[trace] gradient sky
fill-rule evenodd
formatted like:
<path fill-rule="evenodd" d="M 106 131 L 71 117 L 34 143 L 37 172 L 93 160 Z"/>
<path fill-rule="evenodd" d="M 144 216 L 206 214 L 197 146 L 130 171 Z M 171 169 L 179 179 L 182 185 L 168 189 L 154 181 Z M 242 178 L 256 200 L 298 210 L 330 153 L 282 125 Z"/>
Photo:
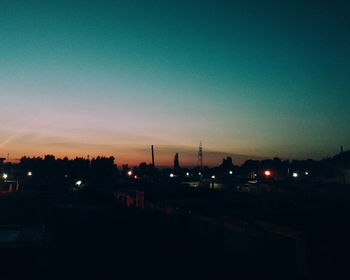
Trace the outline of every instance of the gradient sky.
<path fill-rule="evenodd" d="M 14 159 L 23 156 L 41 156 L 49 153 L 61 157 L 114 155 L 117 163 L 137 164 L 142 161 L 150 162 L 149 146 L 155 144 L 157 164 L 171 165 L 175 151 L 180 154 L 180 164 L 195 164 L 199 141 L 203 141 L 204 165 L 219 164 L 223 156 L 230 155 L 237 164 L 250 157 L 278 157 L 291 159 L 320 158 L 333 155 L 339 151 L 341 145 L 348 150 L 350 143 L 350 51 L 350 1 L 233 1 L 170 1 L 162 0 L 88 1 L 30 1 L 0 0 L 0 91 L 1 103 L 0 156 Z"/>

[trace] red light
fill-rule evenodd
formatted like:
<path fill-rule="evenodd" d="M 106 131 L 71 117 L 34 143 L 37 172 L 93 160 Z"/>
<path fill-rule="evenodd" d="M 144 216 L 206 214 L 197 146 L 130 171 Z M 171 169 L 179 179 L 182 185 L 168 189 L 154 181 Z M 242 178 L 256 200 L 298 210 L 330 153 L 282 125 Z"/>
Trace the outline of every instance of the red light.
<path fill-rule="evenodd" d="M 271 174 L 272 174 L 270 170 L 266 170 L 264 173 L 265 176 L 271 176 Z"/>

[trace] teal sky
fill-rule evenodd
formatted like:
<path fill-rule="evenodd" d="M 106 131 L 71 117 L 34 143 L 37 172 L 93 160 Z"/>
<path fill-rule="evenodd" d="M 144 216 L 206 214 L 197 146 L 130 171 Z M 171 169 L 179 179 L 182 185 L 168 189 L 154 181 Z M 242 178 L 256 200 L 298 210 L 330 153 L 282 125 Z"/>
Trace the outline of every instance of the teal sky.
<path fill-rule="evenodd" d="M 42 155 L 49 153 L 59 156 L 114 155 L 118 164 L 150 161 L 149 148 L 151 144 L 158 146 L 156 157 L 160 165 L 172 164 L 172 156 L 178 151 L 182 164 L 195 164 L 198 141 L 204 142 L 204 164 L 219 164 L 223 156 L 232 155 L 236 164 L 249 157 L 277 157 L 294 159 L 313 158 L 317 159 L 338 153 L 340 145 L 349 150 L 350 142 L 350 109 L 350 1 L 344 1 L 145 1 L 29 1 L 8 1 L 0 0 L 0 93 L 2 108 L 0 132 L 0 156 L 6 156 L 9 152 L 11 157 Z"/>

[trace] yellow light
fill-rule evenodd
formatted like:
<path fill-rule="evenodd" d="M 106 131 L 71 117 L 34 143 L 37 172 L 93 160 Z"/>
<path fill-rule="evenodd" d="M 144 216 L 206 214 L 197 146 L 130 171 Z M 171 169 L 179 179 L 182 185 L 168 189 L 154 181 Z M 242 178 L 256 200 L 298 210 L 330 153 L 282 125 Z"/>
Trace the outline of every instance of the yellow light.
<path fill-rule="evenodd" d="M 6 179 L 7 179 L 8 175 L 5 173 L 4 175 L 3 173 L 3 178 Z"/>

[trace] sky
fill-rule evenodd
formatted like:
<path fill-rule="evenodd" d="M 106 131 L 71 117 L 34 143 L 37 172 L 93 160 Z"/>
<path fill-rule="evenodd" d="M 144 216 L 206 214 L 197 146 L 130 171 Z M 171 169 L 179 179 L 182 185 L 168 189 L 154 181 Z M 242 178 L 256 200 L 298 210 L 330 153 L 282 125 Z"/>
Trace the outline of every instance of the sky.
<path fill-rule="evenodd" d="M 199 141 L 203 143 L 203 160 L 205 165 L 219 165 L 223 157 L 232 156 L 234 164 L 240 164 L 248 158 L 259 158 L 320 159 L 338 153 L 342 144 L 346 150 L 350 148 L 349 112 L 350 96 L 350 1 L 252 1 L 189 1 L 152 0 L 98 1 L 32 1 L 0 0 L 0 98 L 1 102 L 0 157 L 9 157 L 14 160 L 24 156 L 40 156 L 52 154 L 58 157 L 115 156 L 117 164 L 135 165 L 143 161 L 151 162 L 150 145 L 154 144 L 156 165 L 172 165 L 174 154 L 179 153 L 180 165 L 196 165 Z"/>

